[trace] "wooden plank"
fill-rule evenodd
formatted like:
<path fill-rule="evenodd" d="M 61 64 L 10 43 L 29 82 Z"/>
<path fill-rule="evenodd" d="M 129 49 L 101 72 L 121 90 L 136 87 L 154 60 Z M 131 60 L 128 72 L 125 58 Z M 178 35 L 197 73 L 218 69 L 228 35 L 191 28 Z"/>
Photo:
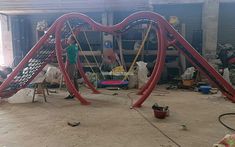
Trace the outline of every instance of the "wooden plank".
<path fill-rule="evenodd" d="M 178 56 L 178 51 L 176 50 L 167 50 L 167 54 L 166 52 L 167 56 Z M 137 52 L 138 51 L 132 50 L 123 50 L 123 54 L 126 55 L 135 55 Z M 155 50 L 144 50 L 144 55 L 156 55 L 157 53 L 157 51 Z"/>
<path fill-rule="evenodd" d="M 171 63 L 166 63 L 166 67 L 169 68 L 180 68 L 179 64 L 176 62 L 169 62 Z M 90 64 L 92 68 L 96 68 L 97 66 L 97 64 L 95 63 L 90 63 Z M 86 63 L 82 63 L 83 67 L 88 67 L 90 66 Z M 148 67 L 153 67 L 154 65 L 154 63 L 148 63 Z M 132 62 L 127 62 L 126 65 L 128 67 L 130 67 L 131 63 Z"/>
<path fill-rule="evenodd" d="M 178 56 L 179 54 L 180 53 L 176 50 L 167 50 L 167 53 L 166 51 L 167 56 Z M 126 55 L 135 55 L 137 52 L 138 51 L 132 50 L 123 50 L 123 54 Z M 156 55 L 157 53 L 157 51 L 155 50 L 145 50 L 144 53 L 144 55 Z M 83 51 L 84 55 L 89 56 L 93 56 L 92 55 L 91 51 Z M 101 51 L 93 51 L 94 55 L 96 56 L 100 56 L 102 55 Z M 83 56 L 83 53 L 82 55 L 81 51 L 79 51 L 79 56 Z M 119 51 L 116 53 L 120 54 Z"/>
<path fill-rule="evenodd" d="M 84 51 L 83 50 L 83 55 L 80 50 L 78 54 L 80 55 L 78 56 L 83 56 L 84 53 L 85 56 L 92 56 L 92 52 L 90 51 Z M 93 54 L 96 56 L 101 56 L 101 54 L 102 56 L 101 51 L 93 51 Z"/>

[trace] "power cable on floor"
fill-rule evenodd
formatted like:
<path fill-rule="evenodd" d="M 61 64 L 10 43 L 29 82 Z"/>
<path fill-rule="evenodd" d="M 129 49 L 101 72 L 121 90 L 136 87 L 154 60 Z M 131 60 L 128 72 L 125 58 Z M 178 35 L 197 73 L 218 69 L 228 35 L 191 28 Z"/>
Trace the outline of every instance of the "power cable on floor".
<path fill-rule="evenodd" d="M 233 128 L 232 128 L 226 124 L 221 120 L 223 116 L 234 115 L 235 115 L 235 113 L 223 113 L 225 114 L 221 114 L 218 118 L 219 122 L 225 127 L 230 130 L 235 131 L 235 129 Z"/>
<path fill-rule="evenodd" d="M 179 144 L 169 136 L 165 133 L 158 127 L 154 124 L 141 112 L 137 109 L 133 107 L 132 108 L 133 103 L 133 99 L 130 95 L 131 93 L 135 93 L 133 92 L 131 92 L 127 94 L 127 96 L 131 101 L 131 107 L 129 108 L 133 109 L 140 114 L 140 116 L 146 120 L 149 124 L 157 130 L 164 136 L 174 143 L 176 145 L 179 147 L 181 147 L 181 145 Z"/>

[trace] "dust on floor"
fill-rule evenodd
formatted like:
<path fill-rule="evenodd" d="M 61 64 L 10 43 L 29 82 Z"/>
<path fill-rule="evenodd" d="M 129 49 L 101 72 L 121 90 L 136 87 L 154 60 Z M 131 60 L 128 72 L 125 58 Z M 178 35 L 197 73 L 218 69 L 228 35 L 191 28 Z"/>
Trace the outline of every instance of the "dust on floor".
<path fill-rule="evenodd" d="M 42 98 L 37 103 L 15 104 L 10 104 L 3 101 L 0 105 L 0 146 L 11 147 L 144 147 L 173 147 L 177 146 L 188 147 L 210 147 L 228 133 L 232 133 L 218 122 L 218 116 L 223 113 L 235 111 L 235 104 L 222 98 L 220 94 L 212 95 L 205 95 L 195 92 L 176 90 L 166 90 L 163 86 L 154 91 L 142 107 L 136 110 L 130 109 L 131 101 L 127 96 L 128 92 L 135 101 L 139 96 L 134 94 L 135 90 L 122 90 L 114 91 L 102 90 L 104 94 L 91 94 L 88 90 L 82 91 L 82 95 L 90 100 L 93 104 L 89 106 L 80 105 L 78 101 L 74 100 L 64 100 L 66 92 L 58 90 L 56 94 L 54 93 L 48 96 L 48 103 L 44 103 Z M 169 106 L 170 112 L 170 116 L 162 120 L 154 118 L 151 106 L 156 102 L 160 105 Z M 227 117 L 223 120 L 230 125 L 235 127 L 235 118 Z M 67 125 L 68 121 L 82 122 L 78 127 L 72 127 Z M 186 126 L 188 130 L 182 130 L 182 125 Z M 116 96 L 114 93 L 118 93 Z"/>

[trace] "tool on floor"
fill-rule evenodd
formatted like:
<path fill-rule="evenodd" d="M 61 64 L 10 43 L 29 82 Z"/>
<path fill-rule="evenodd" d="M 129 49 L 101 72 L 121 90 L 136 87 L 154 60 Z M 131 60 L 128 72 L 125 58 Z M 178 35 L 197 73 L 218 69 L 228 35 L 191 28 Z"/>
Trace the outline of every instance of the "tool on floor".
<path fill-rule="evenodd" d="M 181 125 L 181 130 L 186 131 L 188 130 L 187 126 L 184 124 Z"/>
<path fill-rule="evenodd" d="M 67 124 L 72 127 L 75 127 L 80 125 L 80 122 L 68 122 Z"/>
<path fill-rule="evenodd" d="M 118 95 L 118 93 L 114 93 L 112 94 L 113 96 Z"/>

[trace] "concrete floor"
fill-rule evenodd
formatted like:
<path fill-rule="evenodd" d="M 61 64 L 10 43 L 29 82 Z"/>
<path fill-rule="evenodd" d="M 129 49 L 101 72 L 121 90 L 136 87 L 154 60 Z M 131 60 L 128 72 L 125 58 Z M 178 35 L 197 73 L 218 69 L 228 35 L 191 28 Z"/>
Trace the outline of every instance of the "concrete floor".
<path fill-rule="evenodd" d="M 126 94 L 134 90 L 127 90 L 113 91 L 103 90 L 104 94 L 95 95 L 91 94 L 87 90 L 82 92 L 85 97 L 92 101 L 92 105 L 88 106 L 83 106 L 74 100 L 63 100 L 67 93 L 59 90 L 57 94 L 51 94 L 48 98 L 49 103 L 44 103 L 42 98 L 39 102 L 34 103 L 18 104 L 10 104 L 3 101 L 0 105 L 0 147 L 92 147 L 174 147 L 178 144 L 185 147 L 210 147 L 228 133 L 232 133 L 218 122 L 217 117 L 222 113 L 235 111 L 235 104 L 221 98 L 219 94 L 213 95 L 203 95 L 199 93 L 179 90 L 172 90 L 168 91 L 163 87 L 159 87 L 138 111 L 129 108 L 131 100 L 127 98 Z M 151 107 L 156 101 L 161 105 L 168 105 L 170 110 L 170 116 L 163 120 L 154 118 Z M 67 126 L 67 121 L 81 121 L 80 126 L 74 127 Z M 235 118 L 228 117 L 223 120 L 232 126 L 235 126 Z M 181 125 L 187 125 L 188 131 L 181 130 Z M 136 94 L 131 94 L 132 98 L 137 98 Z M 117 92 L 119 95 L 114 96 L 110 94 Z M 142 117 L 145 116 L 154 126 Z M 162 134 L 162 132 L 171 138 L 171 140 Z"/>

